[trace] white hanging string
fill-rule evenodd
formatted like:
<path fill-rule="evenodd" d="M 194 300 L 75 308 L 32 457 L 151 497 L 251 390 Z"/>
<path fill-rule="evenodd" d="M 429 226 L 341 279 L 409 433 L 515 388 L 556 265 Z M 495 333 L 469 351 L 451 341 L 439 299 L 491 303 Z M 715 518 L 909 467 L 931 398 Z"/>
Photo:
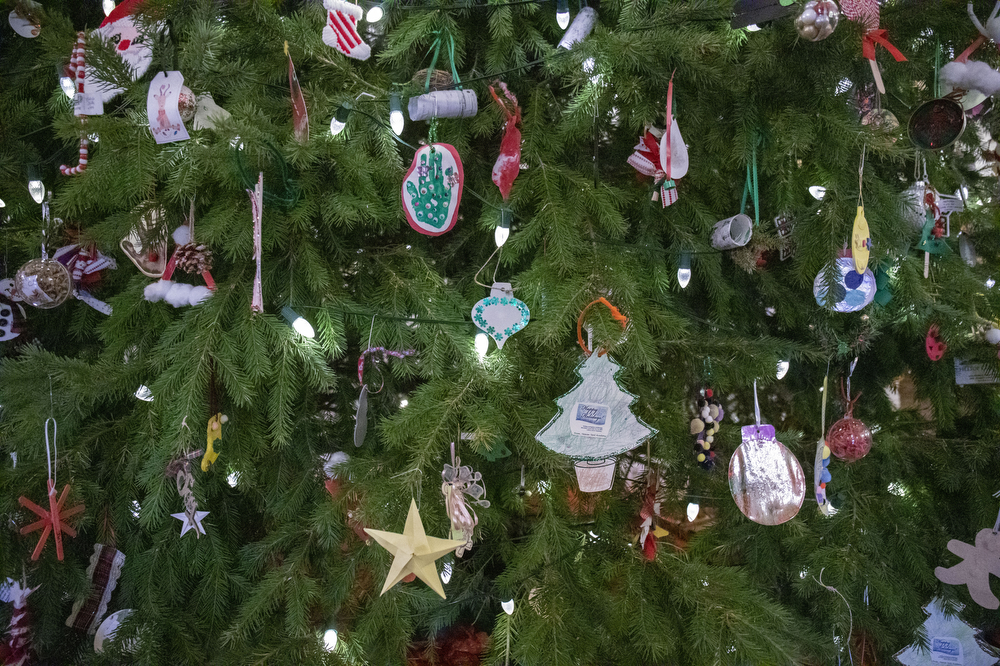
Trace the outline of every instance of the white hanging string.
<path fill-rule="evenodd" d="M 858 357 L 856 357 L 851 363 L 849 367 L 849 372 L 846 381 L 846 387 L 847 399 L 850 400 L 851 394 L 851 378 L 858 362 Z"/>
<path fill-rule="evenodd" d="M 826 567 L 822 568 L 818 579 L 814 576 L 811 577 L 821 586 L 828 590 L 837 594 L 843 600 L 849 611 L 849 631 L 847 641 L 847 649 L 851 664 L 853 665 L 853 657 L 850 646 L 850 639 L 853 634 L 853 614 L 850 605 L 844 596 L 834 587 L 823 583 L 821 578 Z"/>
<path fill-rule="evenodd" d="M 53 464 L 53 458 L 57 456 L 57 446 L 56 442 L 57 434 L 57 425 L 56 420 L 52 417 L 48 417 L 45 422 L 45 435 L 47 462 L 48 479 L 52 482 L 50 489 L 50 494 L 55 494 L 56 480 L 55 470 Z M 51 442 L 51 448 L 50 450 L 49 427 L 50 422 L 52 423 L 53 431 Z"/>
<path fill-rule="evenodd" d="M 757 380 L 755 379 L 753 384 L 754 394 L 754 400 L 755 422 L 758 429 L 761 425 L 761 420 L 759 404 L 757 390 Z"/>

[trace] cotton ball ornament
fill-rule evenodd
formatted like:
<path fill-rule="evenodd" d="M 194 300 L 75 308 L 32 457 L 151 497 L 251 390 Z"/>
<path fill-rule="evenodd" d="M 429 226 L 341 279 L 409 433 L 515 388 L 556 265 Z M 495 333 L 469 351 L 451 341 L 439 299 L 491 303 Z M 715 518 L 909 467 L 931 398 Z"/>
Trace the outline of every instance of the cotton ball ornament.
<path fill-rule="evenodd" d="M 211 296 L 212 292 L 207 286 L 193 286 L 188 295 L 188 304 L 195 306 L 205 301 Z"/>
<path fill-rule="evenodd" d="M 837 458 L 848 462 L 856 461 L 869 453 L 872 443 L 872 437 L 869 428 L 859 419 L 854 418 L 850 414 L 832 424 L 827 434 L 826 444 Z"/>
<path fill-rule="evenodd" d="M 160 280 L 146 286 L 144 289 L 144 299 L 150 302 L 158 302 L 164 299 L 173 284 L 173 283 L 167 280 Z"/>
<path fill-rule="evenodd" d="M 190 304 L 190 294 L 193 289 L 192 285 L 181 283 L 173 283 L 164 297 L 164 300 L 175 308 L 188 305 Z"/>
<path fill-rule="evenodd" d="M 839 22 L 840 12 L 834 0 L 811 0 L 806 3 L 803 12 L 795 19 L 795 26 L 800 36 L 807 40 L 815 42 L 825 39 L 831 35 Z"/>
<path fill-rule="evenodd" d="M 185 245 L 191 242 L 191 238 L 190 227 L 185 224 L 176 228 L 172 234 L 173 241 L 179 246 Z"/>

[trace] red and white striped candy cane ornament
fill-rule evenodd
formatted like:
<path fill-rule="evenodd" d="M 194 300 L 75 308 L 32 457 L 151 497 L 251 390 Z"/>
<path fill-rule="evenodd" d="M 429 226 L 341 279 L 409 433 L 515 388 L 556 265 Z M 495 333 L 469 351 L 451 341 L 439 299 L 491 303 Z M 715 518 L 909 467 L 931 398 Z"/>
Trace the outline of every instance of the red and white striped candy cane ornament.
<path fill-rule="evenodd" d="M 85 32 L 78 32 L 77 41 L 72 52 L 69 68 L 71 76 L 75 79 L 77 93 L 84 93 L 85 69 Z M 60 172 L 64 175 L 77 175 L 86 169 L 88 161 L 88 141 L 85 134 L 81 137 L 79 155 L 79 165 L 72 167 L 65 165 L 60 165 Z M 86 121 L 86 115 L 78 114 L 85 127 Z"/>

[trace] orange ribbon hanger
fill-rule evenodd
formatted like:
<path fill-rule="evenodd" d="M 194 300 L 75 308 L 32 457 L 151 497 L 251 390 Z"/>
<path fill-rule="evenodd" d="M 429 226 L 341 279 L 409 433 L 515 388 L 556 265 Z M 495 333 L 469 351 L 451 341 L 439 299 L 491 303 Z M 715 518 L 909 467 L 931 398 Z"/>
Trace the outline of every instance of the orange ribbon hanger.
<path fill-rule="evenodd" d="M 611 312 L 613 318 L 621 324 L 623 332 L 628 324 L 628 318 L 624 315 L 604 297 L 600 297 L 590 303 L 584 308 L 579 317 L 577 327 L 578 343 L 588 357 L 592 354 L 592 350 L 588 348 L 584 341 L 582 333 L 583 321 L 590 308 L 596 304 L 601 304 L 607 307 Z M 606 349 L 599 352 L 599 357 L 607 353 Z"/>

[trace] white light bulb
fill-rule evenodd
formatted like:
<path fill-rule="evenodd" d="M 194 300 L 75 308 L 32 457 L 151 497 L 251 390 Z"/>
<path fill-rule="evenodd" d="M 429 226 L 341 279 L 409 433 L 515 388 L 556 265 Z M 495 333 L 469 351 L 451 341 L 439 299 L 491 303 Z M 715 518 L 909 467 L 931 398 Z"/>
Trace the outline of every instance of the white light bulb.
<path fill-rule="evenodd" d="M 367 11 L 366 16 L 366 21 L 370 23 L 375 23 L 381 20 L 384 16 L 384 11 L 381 5 L 379 4 L 373 6 Z"/>
<path fill-rule="evenodd" d="M 826 192 L 826 188 L 821 186 L 811 186 L 808 188 L 809 194 L 818 200 L 822 200 L 824 197 Z"/>
<path fill-rule="evenodd" d="M 315 338 L 315 331 L 309 322 L 300 316 L 295 319 L 292 325 L 293 329 L 305 337 L 311 338 Z"/>
<path fill-rule="evenodd" d="M 41 180 L 36 179 L 28 181 L 28 187 L 29 193 L 33 200 L 38 204 L 42 203 L 45 193 L 45 187 Z"/>
<path fill-rule="evenodd" d="M 227 482 L 229 486 L 234 488 L 237 486 L 239 479 L 239 474 L 235 472 L 230 472 L 227 478 Z"/>
<path fill-rule="evenodd" d="M 497 247 L 503 246 L 509 237 L 510 232 L 509 227 L 505 227 L 498 225 L 495 229 L 495 236 L 494 236 Z"/>
<path fill-rule="evenodd" d="M 556 15 L 557 23 L 560 28 L 564 30 L 568 28 L 570 21 L 570 13 L 568 10 L 563 12 L 557 12 Z"/>
<path fill-rule="evenodd" d="M 0 201 L 0 208 L 6 207 L 4 206 L 6 205 L 5 203 L 1 198 Z"/>
<path fill-rule="evenodd" d="M 480 331 L 476 334 L 475 341 L 475 348 L 480 360 L 484 359 L 487 353 L 489 345 L 489 339 L 485 332 Z"/>
<path fill-rule="evenodd" d="M 699 513 L 700 509 L 700 504 L 692 502 L 687 505 L 686 512 L 687 520 L 692 523 L 697 517 Z"/>
<path fill-rule="evenodd" d="M 787 374 L 789 369 L 790 365 L 789 361 L 782 360 L 777 363 L 776 372 L 776 378 L 780 380 Z"/>
<path fill-rule="evenodd" d="M 140 387 L 136 390 L 134 394 L 137 399 L 149 402 L 153 401 L 154 397 L 149 388 L 145 385 L 140 385 Z"/>
<path fill-rule="evenodd" d="M 761 30 L 761 29 L 758 25 L 754 24 L 749 24 L 751 25 L 746 26 L 747 31 L 750 32 L 755 32 Z"/>
<path fill-rule="evenodd" d="M 446 562 L 443 567 L 440 576 L 441 579 L 444 584 L 448 584 L 451 578 L 453 569 L 452 570 L 452 565 L 450 562 Z"/>
<path fill-rule="evenodd" d="M 332 653 L 335 649 L 338 641 L 338 632 L 334 629 L 327 629 L 323 635 L 323 639 L 325 650 Z"/>
<path fill-rule="evenodd" d="M 985 285 L 988 289 L 992 289 L 995 285 L 996 284 L 995 280 L 991 277 L 986 281 Z"/>
<path fill-rule="evenodd" d="M 68 76 L 60 77 L 60 86 L 65 95 L 70 99 L 73 99 L 75 94 L 75 88 L 74 83 L 72 78 Z"/>
<path fill-rule="evenodd" d="M 390 113 L 390 125 L 393 131 L 397 136 L 401 135 L 404 128 L 404 117 L 401 110 L 395 110 Z"/>
<path fill-rule="evenodd" d="M 116 5 L 115 0 L 103 0 L 102 5 L 103 10 L 106 16 L 110 15 L 111 12 L 115 9 Z"/>
<path fill-rule="evenodd" d="M 512 598 L 508 600 L 501 603 L 502 608 L 507 615 L 512 615 L 514 610 L 514 602 Z"/>
<path fill-rule="evenodd" d="M 330 129 L 331 135 L 336 136 L 343 131 L 346 127 L 346 123 L 340 121 L 334 116 L 331 121 L 330 125 Z"/>
<path fill-rule="evenodd" d="M 692 275 L 690 268 L 679 268 L 677 274 L 677 279 L 679 284 L 682 289 L 686 288 L 690 282 Z"/>
<path fill-rule="evenodd" d="M 400 408 L 404 408 L 408 406 L 408 400 L 405 398 L 400 400 Z"/>

